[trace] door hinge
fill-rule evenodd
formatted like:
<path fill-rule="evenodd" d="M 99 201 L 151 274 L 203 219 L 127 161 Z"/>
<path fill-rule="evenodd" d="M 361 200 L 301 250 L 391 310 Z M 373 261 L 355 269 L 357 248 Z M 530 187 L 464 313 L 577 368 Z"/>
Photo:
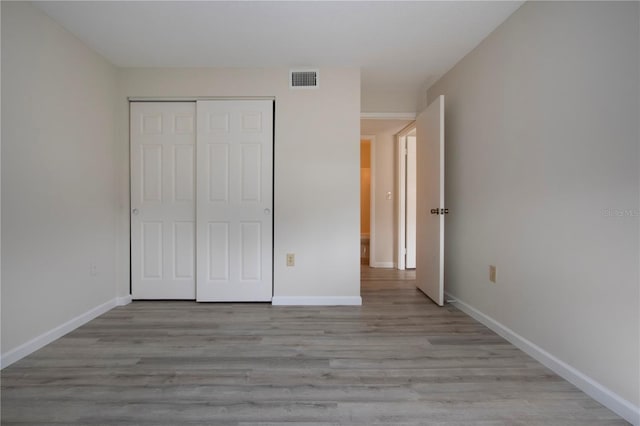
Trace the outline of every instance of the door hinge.
<path fill-rule="evenodd" d="M 403 255 L 407 255 L 407 248 L 405 248 L 407 247 L 403 248 Z"/>
<path fill-rule="evenodd" d="M 443 208 L 437 209 L 437 208 L 435 209 L 431 209 L 430 212 L 431 214 L 440 215 L 448 214 L 449 213 L 449 209 L 447 208 Z"/>

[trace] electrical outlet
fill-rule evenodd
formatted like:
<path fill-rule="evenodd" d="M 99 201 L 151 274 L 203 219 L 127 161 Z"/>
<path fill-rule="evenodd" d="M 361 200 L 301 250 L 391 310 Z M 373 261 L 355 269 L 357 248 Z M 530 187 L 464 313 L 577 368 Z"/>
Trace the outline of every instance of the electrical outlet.
<path fill-rule="evenodd" d="M 496 266 L 492 265 L 490 265 L 489 268 L 489 280 L 494 283 L 496 283 Z"/>
<path fill-rule="evenodd" d="M 93 264 L 91 264 L 89 268 L 89 272 L 90 276 L 97 276 L 97 266 Z"/>
<path fill-rule="evenodd" d="M 286 263 L 288 267 L 291 267 L 295 266 L 295 254 L 293 253 L 287 253 L 286 258 Z"/>

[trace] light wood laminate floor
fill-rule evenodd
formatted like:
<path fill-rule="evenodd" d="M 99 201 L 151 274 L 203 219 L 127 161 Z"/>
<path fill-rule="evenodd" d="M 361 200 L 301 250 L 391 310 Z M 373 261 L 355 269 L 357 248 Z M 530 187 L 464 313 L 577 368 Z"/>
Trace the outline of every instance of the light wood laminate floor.
<path fill-rule="evenodd" d="M 482 325 L 449 305 L 440 309 L 414 288 L 414 273 L 363 267 L 363 307 L 275 307 L 268 304 L 200 304 L 192 302 L 137 302 L 113 310 L 2 371 L 2 424 L 127 425 L 357 425 L 481 425 L 621 425 L 625 422 Z"/>

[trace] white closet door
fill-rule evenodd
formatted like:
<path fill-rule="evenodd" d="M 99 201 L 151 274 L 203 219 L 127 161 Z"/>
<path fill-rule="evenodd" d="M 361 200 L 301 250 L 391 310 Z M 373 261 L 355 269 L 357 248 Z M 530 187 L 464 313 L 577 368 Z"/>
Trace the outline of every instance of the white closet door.
<path fill-rule="evenodd" d="M 273 180 L 273 101 L 224 100 L 197 101 L 197 237 L 197 301 L 270 301 L 272 297 L 272 245 L 273 231 L 272 208 Z"/>
<path fill-rule="evenodd" d="M 134 299 L 195 299 L 195 117 L 195 102 L 132 102 L 130 106 L 131 192 L 131 247 L 132 295 Z"/>

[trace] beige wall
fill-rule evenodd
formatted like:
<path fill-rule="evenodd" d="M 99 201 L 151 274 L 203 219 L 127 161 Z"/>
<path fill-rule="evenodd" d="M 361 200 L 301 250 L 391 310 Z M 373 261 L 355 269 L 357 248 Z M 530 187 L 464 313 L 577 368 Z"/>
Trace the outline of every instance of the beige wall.
<path fill-rule="evenodd" d="M 429 90 L 430 100 L 443 93 L 446 99 L 446 193 L 447 205 L 445 285 L 447 291 L 635 405 L 640 405 L 639 338 L 639 149 L 639 26 L 638 3 L 528 2 Z M 488 265 L 497 265 L 497 284 L 488 282 Z M 629 211 L 631 216 L 612 217 L 610 208 Z"/>
<path fill-rule="evenodd" d="M 128 107 L 127 96 L 169 97 L 176 96 L 246 97 L 267 96 L 276 98 L 275 124 L 274 291 L 275 297 L 304 297 L 317 298 L 336 297 L 359 298 L 359 181 L 359 155 L 360 74 L 356 68 L 321 68 L 322 87 L 317 90 L 290 90 L 288 86 L 288 69 L 120 69 L 118 76 L 118 148 L 121 171 L 120 194 L 120 235 L 127 237 L 120 240 L 119 295 L 129 294 L 128 245 L 128 172 L 129 164 Z M 286 267 L 286 253 L 296 253 L 296 267 Z"/>
<path fill-rule="evenodd" d="M 373 146 L 375 163 L 372 168 L 372 180 L 374 188 L 374 216 L 372 220 L 371 227 L 375 235 L 374 246 L 370 254 L 372 266 L 394 268 L 396 257 L 397 220 L 396 216 L 396 191 L 397 187 L 396 176 L 396 158 L 395 154 L 396 140 L 395 135 L 410 123 L 410 120 L 385 120 L 363 119 L 361 123 L 361 134 L 375 136 L 375 141 Z M 391 192 L 391 201 L 386 198 L 387 192 Z"/>
<path fill-rule="evenodd" d="M 2 267 L 2 356 L 33 339 L 37 339 L 94 309 L 106 306 L 129 294 L 129 188 L 128 107 L 127 96 L 267 96 L 276 98 L 275 157 L 275 295 L 326 300 L 343 297 L 351 302 L 359 300 L 359 147 L 360 82 L 358 69 L 321 69 L 323 84 L 319 90 L 289 90 L 286 69 L 117 69 L 29 3 L 2 2 Z M 285 267 L 285 253 L 296 253 L 296 267 Z M 95 264 L 95 275 L 89 272 Z"/>
<path fill-rule="evenodd" d="M 400 85 L 388 90 L 380 90 L 379 87 L 363 85 L 362 89 L 361 110 L 365 113 L 413 113 L 419 105 L 419 95 L 413 87 Z M 423 99 L 426 92 L 426 88 L 420 92 Z M 398 66 L 404 66 L 399 63 Z"/>
<path fill-rule="evenodd" d="M 2 351 L 3 355 L 30 340 L 98 306 L 115 298 L 116 186 L 114 141 L 116 69 L 31 5 L 23 2 L 2 2 L 2 275 Z M 95 265 L 95 275 L 90 275 L 90 265 Z"/>

